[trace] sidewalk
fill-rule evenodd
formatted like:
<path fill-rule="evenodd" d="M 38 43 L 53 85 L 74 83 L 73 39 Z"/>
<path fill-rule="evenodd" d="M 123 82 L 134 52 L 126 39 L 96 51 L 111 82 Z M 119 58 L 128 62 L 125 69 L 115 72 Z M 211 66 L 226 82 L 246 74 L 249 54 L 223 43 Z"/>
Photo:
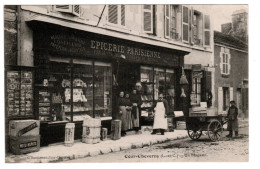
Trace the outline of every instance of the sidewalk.
<path fill-rule="evenodd" d="M 188 137 L 186 130 L 176 130 L 173 132 L 165 132 L 165 135 L 150 135 L 150 132 L 143 132 L 142 134 L 132 135 L 128 135 L 123 137 L 119 140 L 112 140 L 100 141 L 100 143 L 94 144 L 86 144 L 79 141 L 81 140 L 77 140 L 72 147 L 67 147 L 62 144 L 58 144 L 52 145 L 45 147 L 41 147 L 39 152 L 35 152 L 23 155 L 15 155 L 11 154 L 7 155 L 6 159 L 6 163 L 39 163 L 58 162 L 87 157 L 90 156 L 94 156 L 108 153 L 121 151 L 129 149 L 138 148 L 164 142 L 180 139 Z M 239 127 L 241 128 L 250 126 L 249 125 L 248 119 L 239 119 Z M 226 123 L 223 127 L 226 129 Z"/>
<path fill-rule="evenodd" d="M 149 131 L 142 134 L 134 135 L 128 135 L 124 137 L 119 140 L 112 140 L 100 141 L 100 143 L 94 144 L 87 144 L 80 142 L 75 142 L 72 147 L 67 147 L 62 144 L 49 146 L 40 148 L 40 152 L 35 152 L 24 155 L 13 155 L 11 154 L 6 157 L 6 163 L 40 163 L 57 162 L 75 159 L 91 156 L 94 156 L 108 153 L 121 151 L 134 148 L 140 148 L 144 146 L 149 146 L 155 144 L 173 140 L 181 139 L 187 137 L 187 130 L 176 130 L 173 132 L 165 132 L 165 135 L 151 135 Z"/>

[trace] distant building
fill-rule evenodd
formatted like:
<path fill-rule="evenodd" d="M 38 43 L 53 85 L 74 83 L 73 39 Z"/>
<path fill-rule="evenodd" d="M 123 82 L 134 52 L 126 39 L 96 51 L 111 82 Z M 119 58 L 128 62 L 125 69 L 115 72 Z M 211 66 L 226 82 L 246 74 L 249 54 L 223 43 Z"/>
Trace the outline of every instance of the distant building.
<path fill-rule="evenodd" d="M 228 35 L 231 35 L 247 43 L 248 43 L 248 13 L 243 9 L 239 10 L 238 10 L 234 12 L 233 11 L 232 18 L 232 23 L 228 23 L 224 24 L 221 25 L 221 32 Z"/>
<path fill-rule="evenodd" d="M 239 112 L 239 116 L 248 117 L 248 45 L 244 42 L 230 35 L 215 31 L 214 34 L 214 61 L 215 67 L 214 80 L 214 84 L 216 100 L 215 105 L 218 109 L 218 112 L 223 114 L 227 113 L 230 101 L 233 100 L 236 102 Z"/>

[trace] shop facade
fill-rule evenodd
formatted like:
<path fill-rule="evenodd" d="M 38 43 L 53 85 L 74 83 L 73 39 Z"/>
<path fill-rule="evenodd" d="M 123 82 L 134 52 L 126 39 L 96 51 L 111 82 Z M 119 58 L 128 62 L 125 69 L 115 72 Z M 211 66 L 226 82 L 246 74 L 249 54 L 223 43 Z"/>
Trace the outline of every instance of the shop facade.
<path fill-rule="evenodd" d="M 140 116 L 141 124 L 152 124 L 146 121 L 149 117 L 148 109 L 152 106 L 153 102 L 158 99 L 159 93 L 163 93 L 169 103 L 171 112 L 182 109 L 178 105 L 180 92 L 179 80 L 181 75 L 181 69 L 184 65 L 184 56 L 187 52 L 159 47 L 102 35 L 63 27 L 63 26 L 36 21 L 31 21 L 27 23 L 33 30 L 34 75 L 33 80 L 34 106 L 34 118 L 41 121 L 40 133 L 42 146 L 57 142 L 64 142 L 65 127 L 65 123 L 72 122 L 76 124 L 75 131 L 75 139 L 80 139 L 82 134 L 82 125 L 84 118 L 89 116 L 95 118 L 101 118 L 102 122 L 102 127 L 108 128 L 110 134 L 111 120 L 117 118 L 116 100 L 120 91 L 131 93 L 138 81 L 142 84 L 141 96 L 142 100 L 141 111 Z"/>

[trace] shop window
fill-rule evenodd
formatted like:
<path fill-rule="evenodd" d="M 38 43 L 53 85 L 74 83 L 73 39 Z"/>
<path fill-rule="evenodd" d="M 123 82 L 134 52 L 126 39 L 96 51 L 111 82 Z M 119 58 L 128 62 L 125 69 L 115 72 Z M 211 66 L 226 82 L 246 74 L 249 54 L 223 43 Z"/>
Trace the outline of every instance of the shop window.
<path fill-rule="evenodd" d="M 38 70 L 39 75 L 37 77 L 37 94 L 38 102 L 37 100 L 39 119 L 42 121 L 81 121 L 85 118 L 90 117 L 111 117 L 111 101 L 112 79 L 111 64 L 76 59 L 72 60 L 63 58 L 54 58 L 52 57 L 48 66 L 49 69 Z"/>
<path fill-rule="evenodd" d="M 174 5 L 165 5 L 165 38 L 174 39 L 178 39 L 179 35 L 177 32 L 177 14 L 178 6 Z"/>
<path fill-rule="evenodd" d="M 99 62 L 95 62 L 94 69 L 95 69 L 94 88 L 94 103 L 95 117 L 110 117 L 112 116 L 111 111 L 112 113 L 112 90 L 112 75 L 111 64 L 107 63 Z"/>
<path fill-rule="evenodd" d="M 221 62 L 220 65 L 221 74 L 225 75 L 229 75 L 230 73 L 230 67 L 231 69 L 230 60 L 231 56 L 230 54 L 230 50 L 227 48 L 221 47 L 220 58 Z"/>
<path fill-rule="evenodd" d="M 174 70 L 168 69 L 166 69 L 166 81 L 165 79 L 166 83 L 166 100 L 167 100 L 169 105 L 170 111 L 174 111 L 176 101 L 175 96 L 176 80 L 176 79 L 175 75 Z"/>
<path fill-rule="evenodd" d="M 121 26 L 125 26 L 125 17 L 126 19 L 125 15 L 126 13 L 125 9 L 125 5 L 108 5 L 108 22 L 115 25 Z"/>
<path fill-rule="evenodd" d="M 156 5 L 143 5 L 143 32 L 146 33 L 152 34 L 156 34 Z"/>
<path fill-rule="evenodd" d="M 191 97 L 190 95 L 191 99 L 191 105 L 199 105 L 201 101 L 201 84 L 202 72 L 193 72 L 192 75 L 192 86 Z"/>
<path fill-rule="evenodd" d="M 154 99 L 157 100 L 158 100 L 158 97 L 161 92 L 164 96 L 165 99 L 165 69 L 155 68 L 154 69 Z"/>

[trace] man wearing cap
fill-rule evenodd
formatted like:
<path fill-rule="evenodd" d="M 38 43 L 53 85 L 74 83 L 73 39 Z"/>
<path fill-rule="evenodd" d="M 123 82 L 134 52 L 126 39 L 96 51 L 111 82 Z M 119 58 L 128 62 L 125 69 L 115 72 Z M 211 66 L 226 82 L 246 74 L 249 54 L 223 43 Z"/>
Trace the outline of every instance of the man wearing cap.
<path fill-rule="evenodd" d="M 227 118 L 228 116 L 228 123 L 227 130 L 229 131 L 229 135 L 228 133 L 227 137 L 232 137 L 233 135 L 233 131 L 235 131 L 235 135 L 237 138 L 238 134 L 238 118 L 237 120 L 238 113 L 238 109 L 235 105 L 235 101 L 230 101 L 231 106 L 230 107 L 228 111 Z"/>

